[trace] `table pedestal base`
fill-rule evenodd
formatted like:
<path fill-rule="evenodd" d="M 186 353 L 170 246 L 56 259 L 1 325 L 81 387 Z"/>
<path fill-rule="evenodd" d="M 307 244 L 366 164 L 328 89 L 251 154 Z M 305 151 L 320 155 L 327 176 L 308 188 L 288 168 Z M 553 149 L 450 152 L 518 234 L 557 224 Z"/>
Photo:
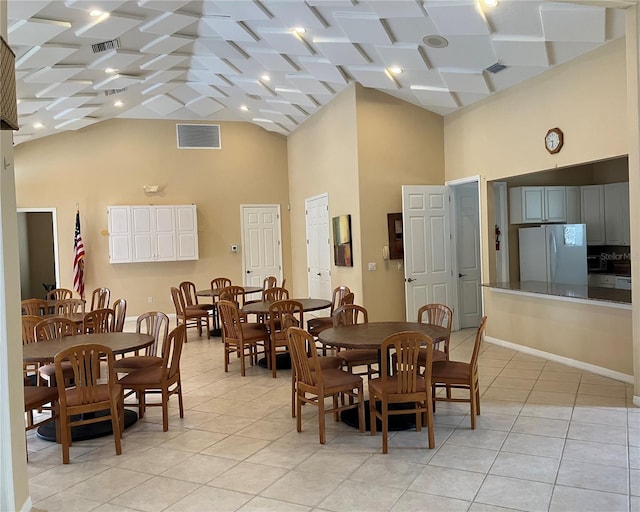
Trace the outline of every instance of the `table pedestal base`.
<path fill-rule="evenodd" d="M 415 429 L 415 413 L 411 413 L 400 415 L 392 415 L 388 416 L 388 431 L 398 431 Z M 341 421 L 354 428 L 358 428 L 358 410 L 355 408 L 340 412 Z M 371 431 L 371 419 L 369 413 L 369 400 L 364 401 L 365 415 L 365 430 Z M 413 407 L 413 404 L 390 404 L 389 408 L 394 410 L 409 409 Z M 379 433 L 382 429 L 382 422 L 378 419 L 376 424 L 376 428 Z M 378 411 L 381 411 L 381 406 L 378 402 L 377 407 Z"/>
<path fill-rule="evenodd" d="M 81 441 L 111 435 L 113 433 L 110 419 L 100 422 L 82 425 L 71 427 L 72 441 Z M 36 431 L 39 438 L 52 442 L 56 442 L 55 422 L 50 422 L 38 427 Z M 138 417 L 136 412 L 125 408 L 124 413 L 124 427 L 125 429 L 131 426 L 137 421 Z M 108 414 L 108 410 L 96 412 L 96 416 L 104 416 Z"/>
<path fill-rule="evenodd" d="M 291 369 L 291 361 L 289 353 L 284 353 L 276 354 L 276 370 L 286 370 Z M 264 368 L 268 368 L 266 358 L 258 359 L 258 365 Z"/>

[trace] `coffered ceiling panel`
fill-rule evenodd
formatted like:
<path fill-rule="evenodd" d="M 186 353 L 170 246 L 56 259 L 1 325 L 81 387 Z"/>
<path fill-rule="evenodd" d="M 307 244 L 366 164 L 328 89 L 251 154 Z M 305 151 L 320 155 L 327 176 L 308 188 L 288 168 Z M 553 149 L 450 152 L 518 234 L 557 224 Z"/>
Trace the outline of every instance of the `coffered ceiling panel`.
<path fill-rule="evenodd" d="M 23 102 L 19 110 L 20 130 L 14 140 L 20 143 L 114 117 L 253 122 L 275 133 L 289 134 L 343 90 L 351 82 L 358 82 L 443 116 L 526 80 L 625 35 L 624 10 L 594 6 L 592 2 L 573 3 L 544 0 L 499 0 L 494 8 L 475 0 L 7 0 L 8 41 L 16 56 L 17 95 Z M 495 74 L 485 70 L 496 63 L 503 69 Z M 117 74 L 105 74 L 106 67 L 114 69 Z"/>
<path fill-rule="evenodd" d="M 44 19 L 33 18 L 31 19 L 21 19 L 9 26 L 8 32 L 12 44 L 21 45 L 41 45 L 72 27 L 71 23 L 64 21 L 59 21 Z"/>

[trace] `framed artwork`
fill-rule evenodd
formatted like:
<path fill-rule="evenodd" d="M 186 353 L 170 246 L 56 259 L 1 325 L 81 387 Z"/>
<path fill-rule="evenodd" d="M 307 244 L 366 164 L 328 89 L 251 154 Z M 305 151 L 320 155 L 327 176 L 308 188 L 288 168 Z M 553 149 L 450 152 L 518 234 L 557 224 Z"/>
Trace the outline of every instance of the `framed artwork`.
<path fill-rule="evenodd" d="M 403 250 L 403 234 L 402 213 L 387 213 L 388 227 L 388 237 L 389 259 L 403 259 L 404 255 Z"/>
<path fill-rule="evenodd" d="M 353 266 L 350 215 L 342 215 L 332 219 L 333 228 L 334 250 L 334 262 L 336 266 Z"/>

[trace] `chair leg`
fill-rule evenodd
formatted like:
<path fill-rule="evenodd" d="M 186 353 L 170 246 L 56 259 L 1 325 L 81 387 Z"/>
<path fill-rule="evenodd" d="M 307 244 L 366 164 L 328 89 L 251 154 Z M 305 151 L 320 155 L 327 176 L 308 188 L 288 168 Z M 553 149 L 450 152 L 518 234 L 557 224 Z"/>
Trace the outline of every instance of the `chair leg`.
<path fill-rule="evenodd" d="M 295 390 L 297 391 L 296 410 L 296 422 L 297 432 L 302 432 L 302 405 L 303 401 L 302 401 L 301 397 L 304 393 L 299 390 Z"/>
<path fill-rule="evenodd" d="M 224 370 L 226 374 L 228 372 L 229 360 L 229 352 L 230 348 L 227 342 L 224 342 Z"/>
<path fill-rule="evenodd" d="M 365 431 L 365 425 L 364 404 L 364 400 L 363 385 L 361 382 L 358 387 L 358 414 L 359 428 L 359 432 L 364 433 Z"/>
<path fill-rule="evenodd" d="M 296 417 L 296 377 L 295 368 L 292 368 L 291 378 L 291 387 L 292 391 L 291 400 L 291 411 L 292 417 Z"/>
<path fill-rule="evenodd" d="M 116 455 L 121 455 L 122 451 L 121 442 L 120 419 L 119 410 L 119 403 L 115 400 L 112 399 L 111 406 L 111 417 L 112 429 L 114 438 Z"/>
<path fill-rule="evenodd" d="M 434 432 L 435 428 L 430 394 L 427 391 L 427 399 L 425 403 L 426 420 L 426 424 L 428 433 L 428 438 L 429 448 L 432 449 L 435 447 L 435 436 Z"/>
<path fill-rule="evenodd" d="M 319 432 L 320 444 L 326 444 L 326 431 L 324 403 L 324 395 L 320 395 L 318 398 L 318 410 L 319 428 Z"/>
<path fill-rule="evenodd" d="M 242 376 L 244 377 L 246 375 L 245 364 L 244 349 L 244 345 L 240 344 L 239 346 L 238 344 L 238 357 L 240 357 L 241 375 Z"/>
<path fill-rule="evenodd" d="M 371 422 L 370 429 L 370 435 L 375 436 L 377 431 L 376 400 L 375 396 L 370 395 L 369 400 L 369 406 L 370 424 Z"/>
<path fill-rule="evenodd" d="M 63 464 L 69 464 L 70 462 L 69 450 L 71 442 L 71 436 L 70 427 L 68 423 L 68 417 L 65 412 L 64 416 L 61 416 L 61 424 L 60 428 L 61 432 L 62 456 L 63 460 Z"/>
<path fill-rule="evenodd" d="M 383 454 L 388 454 L 388 404 L 386 400 L 382 399 L 381 401 L 382 407 L 382 412 L 381 416 L 382 422 L 382 442 Z"/>
<path fill-rule="evenodd" d="M 179 412 L 180 418 L 184 418 L 184 410 L 183 399 L 181 383 L 181 379 L 179 376 L 177 383 L 177 390 L 179 405 Z"/>
<path fill-rule="evenodd" d="M 169 397 L 168 393 L 166 389 L 162 389 L 162 409 L 163 427 L 163 431 L 166 432 L 168 431 L 168 403 Z"/>

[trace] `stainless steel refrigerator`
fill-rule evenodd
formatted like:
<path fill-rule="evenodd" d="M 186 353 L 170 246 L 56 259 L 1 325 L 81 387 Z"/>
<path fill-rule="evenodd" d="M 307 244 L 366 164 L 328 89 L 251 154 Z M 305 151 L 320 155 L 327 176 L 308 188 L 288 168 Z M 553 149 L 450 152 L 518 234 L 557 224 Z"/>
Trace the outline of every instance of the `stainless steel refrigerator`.
<path fill-rule="evenodd" d="M 587 285 L 588 280 L 587 263 L 586 230 L 586 224 L 550 224 L 537 227 L 519 228 L 520 276 L 520 281 L 536 281 L 580 285 Z"/>

